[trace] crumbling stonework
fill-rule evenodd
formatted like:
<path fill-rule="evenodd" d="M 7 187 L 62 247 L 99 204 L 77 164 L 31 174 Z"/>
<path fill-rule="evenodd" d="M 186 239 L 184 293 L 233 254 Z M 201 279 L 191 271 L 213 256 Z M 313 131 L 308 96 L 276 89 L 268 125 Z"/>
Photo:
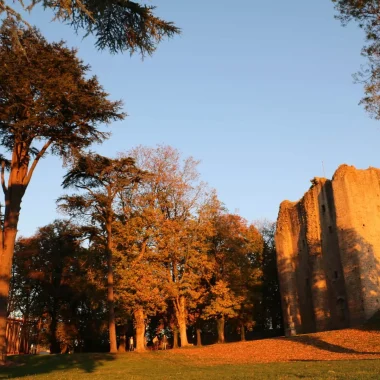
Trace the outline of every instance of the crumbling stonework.
<path fill-rule="evenodd" d="M 335 173 L 332 180 L 321 178 L 313 178 L 311 187 L 301 200 L 297 202 L 284 201 L 280 206 L 276 235 L 277 260 L 285 326 L 288 335 L 348 327 L 360 324 L 370 318 L 380 307 L 380 169 L 358 170 L 351 166 L 341 165 Z"/>

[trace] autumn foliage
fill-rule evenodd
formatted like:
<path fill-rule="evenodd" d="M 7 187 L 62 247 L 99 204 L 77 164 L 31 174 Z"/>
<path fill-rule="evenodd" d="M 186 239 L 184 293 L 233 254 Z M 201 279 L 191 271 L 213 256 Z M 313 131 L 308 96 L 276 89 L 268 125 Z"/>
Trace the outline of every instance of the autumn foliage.
<path fill-rule="evenodd" d="M 225 342 L 232 335 L 242 340 L 258 326 L 256 315 L 263 315 L 264 239 L 256 228 L 238 215 L 229 213 L 218 198 L 216 192 L 201 180 L 197 167 L 199 162 L 191 157 L 183 158 L 175 148 L 163 145 L 152 148 L 141 146 L 112 158 L 89 151 L 91 144 L 103 142 L 109 135 L 100 128 L 104 124 L 123 119 L 120 101 L 110 101 L 96 77 L 88 77 L 89 67 L 77 58 L 75 50 L 68 49 L 63 42 L 49 44 L 36 29 L 23 27 L 11 18 L 4 21 L 0 34 L 0 141 L 5 151 L 0 155 L 2 188 L 5 199 L 5 207 L 0 226 L 0 361 L 4 361 L 6 350 L 6 317 L 21 318 L 30 327 L 24 328 L 25 354 L 34 346 L 49 348 L 52 353 L 76 351 L 108 350 L 113 353 L 125 351 L 127 339 L 133 336 L 135 349 L 142 351 L 150 347 L 155 336 L 169 340 L 171 345 L 185 347 L 195 342 L 199 345 L 212 341 Z M 57 200 L 58 208 L 69 220 L 59 220 L 39 229 L 34 236 L 16 238 L 22 200 L 39 161 L 49 154 L 60 155 L 67 169 L 62 185 L 66 192 Z M 129 12 L 136 17 L 126 22 L 136 29 L 142 28 L 141 34 L 116 46 L 108 46 L 113 50 L 140 50 L 142 54 L 152 52 L 160 38 L 179 32 L 172 24 L 163 22 L 152 14 L 153 8 L 129 2 L 118 4 L 108 1 L 127 18 Z M 55 9 L 60 19 L 67 20 L 71 17 L 85 28 L 94 22 L 99 29 L 108 9 L 99 9 L 99 2 L 85 2 L 85 8 L 71 7 L 70 2 L 60 2 Z M 0 11 L 11 12 L 4 9 L 5 2 L 0 0 Z M 98 44 L 108 43 L 99 35 Z M 90 18 L 92 10 L 97 11 L 95 19 Z"/>
<path fill-rule="evenodd" d="M 68 342 L 73 349 L 83 349 L 89 346 L 86 332 L 81 325 L 82 310 L 89 308 L 87 316 L 92 318 L 93 328 L 100 328 L 106 346 L 108 341 L 104 338 L 105 310 L 109 310 L 108 327 L 111 350 L 116 352 L 116 342 L 119 341 L 119 351 L 124 351 L 128 336 L 134 335 L 136 349 L 140 351 L 147 349 L 146 343 L 156 335 L 180 340 L 181 348 L 188 345 L 192 330 L 197 331 L 197 345 L 202 344 L 202 332 L 215 332 L 217 342 L 224 343 L 226 327 L 245 340 L 245 332 L 254 330 L 254 312 L 261 307 L 262 269 L 264 241 L 257 229 L 238 215 L 228 213 L 218 199 L 216 193 L 200 180 L 197 168 L 198 162 L 192 158 L 182 158 L 179 152 L 170 146 L 146 147 L 140 146 L 113 160 L 92 153 L 80 156 L 69 169 L 63 183 L 77 192 L 60 197 L 59 208 L 75 222 L 75 241 L 83 240 L 79 245 L 60 260 L 69 260 L 70 255 L 78 261 L 72 264 L 87 272 L 80 280 L 82 291 L 92 297 L 91 303 L 77 303 L 81 295 L 62 292 L 55 293 L 57 308 L 53 317 L 42 301 L 46 290 L 41 287 L 35 290 L 36 297 L 29 301 L 28 319 L 43 320 L 50 346 L 58 346 Z M 22 307 L 26 293 L 24 279 L 35 284 L 37 270 L 28 264 L 42 254 L 34 246 L 43 244 L 40 233 L 30 239 L 21 239 L 18 244 L 14 269 L 16 280 L 13 284 L 14 301 L 11 312 L 26 315 Z M 62 245 L 68 244 L 63 222 L 55 222 L 55 239 L 62 240 Z M 91 313 L 91 307 L 103 308 L 103 312 Z M 69 281 L 72 286 L 77 282 L 75 276 Z M 60 277 L 58 286 L 64 280 Z M 59 331 L 66 331 L 66 337 Z"/>

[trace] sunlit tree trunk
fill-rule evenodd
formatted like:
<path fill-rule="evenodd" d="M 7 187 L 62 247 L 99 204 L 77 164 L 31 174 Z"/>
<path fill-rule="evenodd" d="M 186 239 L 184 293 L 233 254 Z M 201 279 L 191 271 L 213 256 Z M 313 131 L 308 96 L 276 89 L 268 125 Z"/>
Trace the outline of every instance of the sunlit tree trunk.
<path fill-rule="evenodd" d="M 189 345 L 187 337 L 187 328 L 186 323 L 187 319 L 186 308 L 186 302 L 185 297 L 181 296 L 175 300 L 175 304 L 176 316 L 178 322 L 180 338 L 181 342 L 181 347 L 185 347 Z"/>
<path fill-rule="evenodd" d="M 6 337 L 7 309 L 12 263 L 17 232 L 17 228 L 21 206 L 21 202 L 27 185 L 27 180 L 29 157 L 25 148 L 24 144 L 17 144 L 12 155 L 12 163 L 11 170 L 9 175 L 8 188 L 6 187 L 4 177 L 4 163 L 2 163 L 1 182 L 5 198 L 5 209 L 3 225 L 0 231 L 0 364 L 4 363 L 6 359 Z"/>
<path fill-rule="evenodd" d="M 217 318 L 217 327 L 218 339 L 218 343 L 224 343 L 225 341 L 224 333 L 225 325 L 225 320 L 224 316 L 220 316 L 222 317 Z"/>
<path fill-rule="evenodd" d="M 136 351 L 144 351 L 145 349 L 145 317 L 144 310 L 141 308 L 136 308 L 134 312 L 134 315 L 136 323 Z"/>
<path fill-rule="evenodd" d="M 0 356 L 0 361 L 5 363 L 7 349 L 6 348 L 6 335 L 7 313 L 7 300 L 9 291 L 10 281 L 10 277 L 12 262 L 14 247 L 16 236 L 17 231 L 14 229 L 9 229 L 6 231 L 4 231 L 4 238 L 2 247 L 0 249 Z"/>

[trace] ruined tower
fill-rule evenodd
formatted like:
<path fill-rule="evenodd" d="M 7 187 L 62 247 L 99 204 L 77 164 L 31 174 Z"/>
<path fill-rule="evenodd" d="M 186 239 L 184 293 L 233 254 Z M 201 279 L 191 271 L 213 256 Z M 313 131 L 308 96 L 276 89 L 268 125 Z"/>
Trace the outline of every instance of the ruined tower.
<path fill-rule="evenodd" d="M 380 309 L 380 169 L 358 170 L 351 166 L 341 165 L 335 173 L 332 180 L 321 178 L 314 178 L 310 188 L 299 202 L 281 202 L 278 218 L 276 236 L 277 260 L 285 328 L 288 335 L 349 327 L 363 323 Z"/>

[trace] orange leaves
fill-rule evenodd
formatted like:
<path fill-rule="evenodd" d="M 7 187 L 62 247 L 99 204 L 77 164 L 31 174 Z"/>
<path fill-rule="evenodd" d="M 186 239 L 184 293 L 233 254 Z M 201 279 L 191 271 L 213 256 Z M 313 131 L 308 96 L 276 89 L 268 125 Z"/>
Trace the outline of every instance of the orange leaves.
<path fill-rule="evenodd" d="M 180 352 L 189 359 L 205 365 L 216 364 L 260 363 L 315 360 L 344 360 L 367 359 L 380 359 L 380 334 L 377 332 L 371 332 L 354 329 L 343 330 L 296 336 L 291 338 L 281 338 L 257 340 L 240 343 L 232 343 L 221 345 L 214 345 L 200 348 Z M 179 352 L 173 352 L 174 355 L 179 355 Z"/>
<path fill-rule="evenodd" d="M 218 280 L 215 285 L 211 287 L 210 291 L 210 295 L 209 304 L 205 307 L 203 315 L 205 317 L 223 316 L 231 318 L 237 316 L 237 312 L 240 308 L 240 303 L 244 301 L 244 297 L 238 296 L 229 288 L 227 283 L 221 280 Z"/>

